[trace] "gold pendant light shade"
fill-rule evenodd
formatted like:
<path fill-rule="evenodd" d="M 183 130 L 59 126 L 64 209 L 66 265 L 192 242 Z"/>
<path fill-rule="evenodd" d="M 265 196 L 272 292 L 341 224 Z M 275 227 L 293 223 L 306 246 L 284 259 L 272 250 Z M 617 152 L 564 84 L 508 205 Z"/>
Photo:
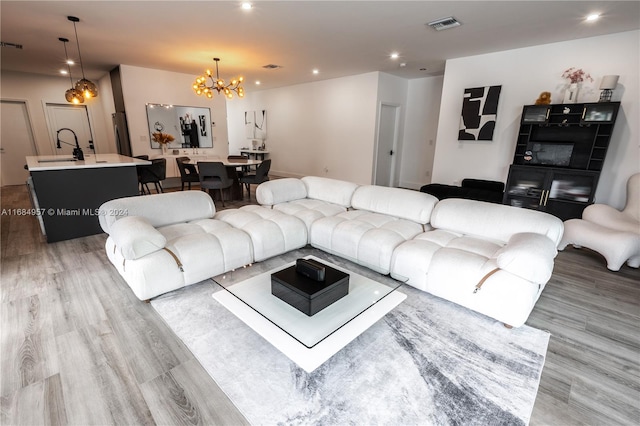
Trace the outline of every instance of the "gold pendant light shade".
<path fill-rule="evenodd" d="M 76 82 L 75 86 L 75 90 L 81 93 L 86 98 L 92 98 L 98 96 L 98 90 L 96 85 L 91 81 L 87 79 L 83 78 Z"/>
<path fill-rule="evenodd" d="M 65 93 L 65 99 L 70 103 L 77 104 L 84 103 L 84 98 L 81 92 L 78 91 L 74 88 L 70 88 L 72 89 L 68 89 Z"/>

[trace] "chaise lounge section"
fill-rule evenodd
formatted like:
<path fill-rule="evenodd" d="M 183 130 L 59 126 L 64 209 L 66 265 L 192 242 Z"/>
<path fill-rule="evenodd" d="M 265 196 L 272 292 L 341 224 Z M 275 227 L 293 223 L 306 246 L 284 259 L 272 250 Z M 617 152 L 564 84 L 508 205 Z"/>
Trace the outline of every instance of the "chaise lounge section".
<path fill-rule="evenodd" d="M 561 220 L 545 213 L 473 200 L 453 199 L 439 201 L 431 195 L 415 191 L 369 185 L 361 186 L 348 182 L 318 177 L 275 179 L 259 186 L 255 195 L 261 204 L 216 212 L 212 201 L 204 192 L 192 191 L 112 200 L 101 207 L 101 225 L 109 235 L 106 245 L 108 257 L 139 298 L 144 300 L 254 262 L 263 260 L 309 244 L 319 249 L 335 254 L 428 292 L 494 318 L 510 326 L 519 326 L 524 324 L 551 275 L 557 246 L 562 236 L 563 225 Z"/>

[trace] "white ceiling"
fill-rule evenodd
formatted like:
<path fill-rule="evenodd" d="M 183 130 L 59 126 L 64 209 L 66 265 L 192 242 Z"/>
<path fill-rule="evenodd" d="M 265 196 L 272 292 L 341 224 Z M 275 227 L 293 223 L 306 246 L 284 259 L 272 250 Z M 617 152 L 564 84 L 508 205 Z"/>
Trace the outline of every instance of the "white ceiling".
<path fill-rule="evenodd" d="M 81 18 L 77 26 L 85 72 L 88 78 L 98 79 L 119 63 L 197 75 L 214 66 L 213 57 L 220 57 L 220 77 L 228 79 L 241 74 L 245 77 L 247 90 L 255 90 L 254 82 L 260 79 L 262 89 L 376 71 L 412 78 L 441 74 L 446 59 L 632 30 L 640 28 L 640 2 L 635 1 L 255 1 L 251 11 L 242 10 L 238 1 L 1 1 L 0 6 L 1 42 L 23 44 L 23 50 L 1 47 L 1 69 L 58 76 L 64 65 L 64 49 L 58 37 L 66 37 L 72 41 L 67 45 L 71 56 L 77 58 L 73 25 L 66 17 L 72 15 Z M 426 22 L 453 15 L 463 24 L 459 27 L 437 32 L 426 26 Z M 603 17 L 596 22 L 584 22 L 584 16 L 598 12 Z M 281 65 L 281 69 L 269 70 L 261 68 L 267 64 Z M 79 66 L 72 68 L 73 80 L 80 77 Z M 391 60 L 388 55 L 394 51 L 400 54 L 399 60 Z M 318 75 L 312 75 L 312 68 L 320 69 Z"/>

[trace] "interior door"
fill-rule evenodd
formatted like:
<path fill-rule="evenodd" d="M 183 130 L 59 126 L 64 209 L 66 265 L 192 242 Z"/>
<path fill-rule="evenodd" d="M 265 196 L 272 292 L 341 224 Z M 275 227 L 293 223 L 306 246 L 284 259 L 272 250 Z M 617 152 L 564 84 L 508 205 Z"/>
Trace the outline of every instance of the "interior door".
<path fill-rule="evenodd" d="M 375 184 L 383 186 L 393 186 L 393 176 L 394 176 L 397 145 L 397 126 L 399 106 L 385 104 L 381 104 L 378 132 L 378 144 L 376 157 Z"/>
<path fill-rule="evenodd" d="M 35 145 L 30 120 L 27 112 L 26 103 L 21 101 L 8 101 L 2 100 L 0 114 L 1 118 L 0 137 L 0 156 L 1 166 L 0 178 L 2 186 L 11 185 L 21 185 L 25 183 L 29 174 L 24 168 L 26 156 L 36 155 Z"/>
<path fill-rule="evenodd" d="M 46 104 L 47 115 L 49 126 L 49 130 L 53 146 L 53 153 L 60 155 L 67 155 L 71 156 L 75 145 L 74 133 L 77 136 L 78 142 L 85 154 L 89 153 L 93 153 L 94 146 L 91 128 L 87 109 L 85 105 Z M 61 142 L 59 149 L 56 143 L 58 136 Z M 65 130 L 58 132 L 61 129 L 71 129 L 72 132 Z"/>

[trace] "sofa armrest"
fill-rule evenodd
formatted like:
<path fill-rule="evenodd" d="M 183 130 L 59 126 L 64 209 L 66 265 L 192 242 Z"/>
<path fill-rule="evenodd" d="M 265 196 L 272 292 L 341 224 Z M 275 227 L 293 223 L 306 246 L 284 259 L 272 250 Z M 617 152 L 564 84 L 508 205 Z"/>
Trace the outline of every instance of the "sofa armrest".
<path fill-rule="evenodd" d="M 517 233 L 510 238 L 507 244 L 494 254 L 494 258 L 499 268 L 525 279 L 539 284 L 546 283 L 550 278 L 553 270 L 554 262 L 557 252 L 555 243 L 549 238 L 543 235 L 534 233 Z"/>
<path fill-rule="evenodd" d="M 130 216 L 122 218 L 114 223 L 110 229 L 110 236 L 115 244 L 116 250 L 119 250 L 125 259 L 132 260 L 140 258 L 148 254 L 155 252 L 164 248 L 166 244 L 166 238 L 148 222 L 145 218 L 137 216 Z"/>
<path fill-rule="evenodd" d="M 256 190 L 256 199 L 260 205 L 271 206 L 282 203 L 307 198 L 307 190 L 305 185 L 300 179 L 292 178 L 284 178 L 265 182 L 259 185 Z"/>

